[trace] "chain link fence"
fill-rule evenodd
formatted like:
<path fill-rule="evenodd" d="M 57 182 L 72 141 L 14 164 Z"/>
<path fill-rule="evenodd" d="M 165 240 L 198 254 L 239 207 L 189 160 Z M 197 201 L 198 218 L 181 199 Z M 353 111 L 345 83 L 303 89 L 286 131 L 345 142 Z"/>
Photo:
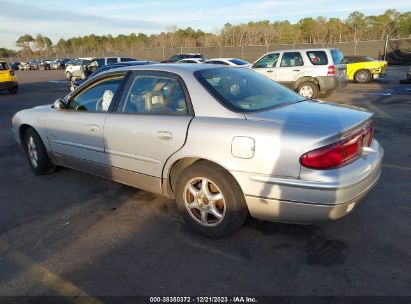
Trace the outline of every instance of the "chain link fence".
<path fill-rule="evenodd" d="M 168 58 L 177 53 L 201 53 L 207 58 L 230 57 L 240 58 L 249 62 L 253 62 L 265 53 L 271 51 L 291 49 L 316 48 L 339 48 L 344 55 L 363 55 L 370 56 L 377 59 L 386 59 L 392 64 L 410 64 L 411 60 L 411 38 L 406 38 L 402 39 L 378 40 L 365 41 L 309 44 L 310 43 L 282 44 L 256 45 L 250 46 L 232 46 L 210 47 L 193 47 L 159 48 L 135 49 L 125 51 L 103 52 L 87 52 L 67 53 L 55 52 L 41 57 L 50 59 L 59 58 L 99 57 L 107 57 L 114 56 L 135 58 L 139 60 L 147 60 L 160 61 Z M 27 61 L 33 59 L 40 59 L 35 57 L 18 58 L 14 57 L 5 59 L 10 62 L 15 61 Z"/>

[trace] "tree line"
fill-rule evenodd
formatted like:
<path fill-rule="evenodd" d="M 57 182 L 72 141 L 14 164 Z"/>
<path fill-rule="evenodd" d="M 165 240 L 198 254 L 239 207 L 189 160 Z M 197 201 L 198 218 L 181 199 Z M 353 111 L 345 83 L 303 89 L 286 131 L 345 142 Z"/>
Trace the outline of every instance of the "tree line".
<path fill-rule="evenodd" d="M 68 53 L 80 53 L 126 51 L 147 48 L 201 47 L 234 46 L 280 44 L 305 43 L 332 43 L 350 41 L 380 40 L 386 37 L 395 38 L 408 38 L 411 34 L 411 12 L 402 13 L 390 8 L 380 15 L 374 16 L 366 16 L 362 13 L 357 11 L 352 12 L 346 19 L 319 17 L 315 18 L 309 17 L 301 19 L 295 24 L 285 20 L 272 22 L 268 20 L 244 23 L 235 25 L 228 23 L 214 33 L 206 32 L 199 29 L 196 30 L 190 27 L 183 29 L 172 26 L 168 27 L 166 31 L 158 34 L 147 35 L 143 33 L 125 35 L 121 34 L 114 36 L 110 34 L 101 36 L 92 34 L 79 37 L 74 37 L 67 39 L 62 38 L 54 45 L 48 37 L 38 34 L 34 37 L 28 34 L 19 37 L 15 44 L 20 48 L 18 55 L 12 50 L 0 49 L 0 57 L 6 57 L 11 54 L 24 56 L 31 55 L 47 55 L 57 52 L 61 54 Z"/>

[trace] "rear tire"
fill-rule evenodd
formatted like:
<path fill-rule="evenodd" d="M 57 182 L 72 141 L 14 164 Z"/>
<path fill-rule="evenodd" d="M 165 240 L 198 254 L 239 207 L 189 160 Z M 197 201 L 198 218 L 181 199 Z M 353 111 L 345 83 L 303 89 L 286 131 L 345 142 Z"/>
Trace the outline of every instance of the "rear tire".
<path fill-rule="evenodd" d="M 200 161 L 188 167 L 181 173 L 177 182 L 176 191 L 176 200 L 177 206 L 184 219 L 189 226 L 198 233 L 213 238 L 220 238 L 229 235 L 241 227 L 248 215 L 248 211 L 244 196 L 242 191 L 236 180 L 226 170 L 207 161 Z"/>
<path fill-rule="evenodd" d="M 40 137 L 36 131 L 32 128 L 28 128 L 24 135 L 24 146 L 29 163 L 30 167 L 34 174 L 39 175 L 47 174 L 51 173 L 55 171 L 55 167 L 48 156 L 47 151 Z"/>
<path fill-rule="evenodd" d="M 370 71 L 363 69 L 364 70 L 360 70 L 355 73 L 354 78 L 355 82 L 360 83 L 367 83 L 371 81 L 371 75 Z"/>
<path fill-rule="evenodd" d="M 319 93 L 319 89 L 317 85 L 314 83 L 310 81 L 304 81 L 297 86 L 297 93 L 304 97 L 308 99 L 313 99 L 317 98 Z"/>

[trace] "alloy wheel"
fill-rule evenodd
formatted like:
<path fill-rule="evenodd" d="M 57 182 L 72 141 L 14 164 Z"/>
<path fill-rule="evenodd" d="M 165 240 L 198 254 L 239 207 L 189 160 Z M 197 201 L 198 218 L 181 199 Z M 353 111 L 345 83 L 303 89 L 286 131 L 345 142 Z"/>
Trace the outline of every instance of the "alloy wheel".
<path fill-rule="evenodd" d="M 39 167 L 38 166 L 38 156 L 37 149 L 32 136 L 31 135 L 28 139 L 27 144 L 27 150 L 29 155 L 30 161 L 35 168 Z"/>
<path fill-rule="evenodd" d="M 200 224 L 208 227 L 216 226 L 221 223 L 224 218 L 226 209 L 225 200 L 223 194 L 216 184 L 210 180 L 204 177 L 194 177 L 187 182 L 184 188 L 184 194 L 183 196 L 186 209 L 191 217 Z"/>

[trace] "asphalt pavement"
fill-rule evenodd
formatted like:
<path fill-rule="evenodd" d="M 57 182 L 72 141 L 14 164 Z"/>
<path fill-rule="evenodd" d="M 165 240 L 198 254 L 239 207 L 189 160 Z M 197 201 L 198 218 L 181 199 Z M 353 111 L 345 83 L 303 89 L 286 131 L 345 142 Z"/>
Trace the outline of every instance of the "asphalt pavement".
<path fill-rule="evenodd" d="M 219 240 L 207 239 L 191 231 L 179 215 L 173 200 L 73 170 L 61 168 L 53 175 L 36 176 L 31 173 L 26 158 L 13 139 L 10 131 L 12 114 L 22 109 L 50 103 L 68 93 L 68 88 L 62 71 L 37 71 L 17 72 L 20 88 L 18 95 L 9 95 L 6 91 L 0 94 L 0 295 L 62 295 L 70 297 L 85 295 L 96 297 L 107 295 L 252 295 L 256 296 L 279 295 L 287 296 L 300 295 L 336 296 L 341 295 L 411 295 L 411 119 L 411 85 L 398 84 L 407 67 L 389 67 L 387 78 L 363 85 L 352 83 L 326 100 L 367 108 L 375 113 L 375 136 L 385 148 L 382 176 L 379 183 L 353 212 L 341 220 L 310 226 L 266 222 L 250 219 L 235 235 Z"/>

